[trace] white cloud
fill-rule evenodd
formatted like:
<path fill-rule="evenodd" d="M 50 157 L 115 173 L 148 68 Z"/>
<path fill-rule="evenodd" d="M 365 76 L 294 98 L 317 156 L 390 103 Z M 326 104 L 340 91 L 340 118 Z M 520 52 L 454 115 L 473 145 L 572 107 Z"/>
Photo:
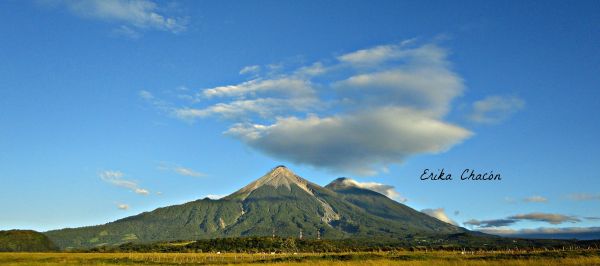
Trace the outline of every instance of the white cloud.
<path fill-rule="evenodd" d="M 259 72 L 260 72 L 261 67 L 258 65 L 250 65 L 252 66 L 247 66 L 241 69 L 239 72 L 240 75 L 249 74 L 256 74 Z"/>
<path fill-rule="evenodd" d="M 402 56 L 401 50 L 397 49 L 397 45 L 382 45 L 366 49 L 364 49 L 353 52 L 339 56 L 338 60 L 356 65 L 374 65 L 393 58 L 397 58 Z"/>
<path fill-rule="evenodd" d="M 45 1 L 58 6 L 64 6 L 71 12 L 81 17 L 119 23 L 122 25 L 115 30 L 119 33 L 131 36 L 139 36 L 138 30 L 146 30 L 151 29 L 171 32 L 176 33 L 186 30 L 187 24 L 187 19 L 172 17 L 160 13 L 161 9 L 155 2 L 148 0 L 88 0 L 84 1 L 70 0 L 59 0 L 55 1 Z"/>
<path fill-rule="evenodd" d="M 458 225 L 455 221 L 451 220 L 446 214 L 444 208 L 439 208 L 435 209 L 425 209 L 421 210 L 421 212 L 426 214 L 439 220 L 453 225 Z"/>
<path fill-rule="evenodd" d="M 291 111 L 304 112 L 321 108 L 322 105 L 314 90 L 310 81 L 294 77 L 284 77 L 275 79 L 256 79 L 244 82 L 234 85 L 220 86 L 212 88 L 204 89 L 195 96 L 187 96 L 195 98 L 198 101 L 216 99 L 226 99 L 226 100 L 199 108 L 186 107 L 174 108 L 171 113 L 176 117 L 185 120 L 192 121 L 196 119 L 214 116 L 232 120 L 248 120 L 249 117 L 256 116 L 262 118 L 270 118 L 279 115 L 288 113 Z"/>
<path fill-rule="evenodd" d="M 142 99 L 147 100 L 155 100 L 155 98 L 151 92 L 144 90 L 140 90 L 138 94 Z"/>
<path fill-rule="evenodd" d="M 281 158 L 300 164 L 307 164 L 320 167 L 348 171 L 363 175 L 374 175 L 374 170 L 391 163 L 400 163 L 410 155 L 424 153 L 437 153 L 445 151 L 471 135 L 469 131 L 454 125 L 434 119 L 421 112 L 410 109 L 387 107 L 350 114 L 322 118 L 313 116 L 303 119 L 293 117 L 281 118 L 271 125 L 258 125 L 238 124 L 229 129 L 226 133 L 242 140 L 250 146 L 277 158 Z"/>
<path fill-rule="evenodd" d="M 136 31 L 130 27 L 123 25 L 121 25 L 121 26 L 113 30 L 112 33 L 115 36 L 122 36 L 133 39 L 137 39 L 141 37 L 143 35 L 137 31 Z"/>
<path fill-rule="evenodd" d="M 123 210 L 128 210 L 130 206 L 127 204 L 118 204 L 117 207 L 118 209 Z"/>
<path fill-rule="evenodd" d="M 226 103 L 219 103 L 202 109 L 184 108 L 175 110 L 174 113 L 176 117 L 186 120 L 193 120 L 197 118 L 202 118 L 212 116 L 217 116 L 228 119 L 236 119 L 245 117 L 252 113 L 264 118 L 264 117 L 268 117 L 294 109 L 299 111 L 308 110 L 312 107 L 318 105 L 318 101 L 314 98 L 308 97 L 306 98 L 293 98 L 289 99 L 263 98 L 248 100 L 237 100 Z"/>
<path fill-rule="evenodd" d="M 137 194 L 144 195 L 148 195 L 149 191 L 145 189 L 139 187 L 137 183 L 129 180 L 123 179 L 124 174 L 122 172 L 118 171 L 107 170 L 99 173 L 100 178 L 104 181 L 113 185 L 120 187 L 126 188 L 132 191 Z"/>
<path fill-rule="evenodd" d="M 415 51 L 420 53 L 422 55 L 429 52 L 429 56 L 424 56 L 424 58 L 440 58 L 440 56 L 434 54 L 444 54 L 444 51 L 440 51 L 438 47 L 434 45 L 427 45 L 411 49 L 407 49 L 405 48 L 416 41 L 413 39 L 409 39 L 398 44 L 384 45 L 377 46 L 366 49 L 363 49 L 348 53 L 337 57 L 338 60 L 344 63 L 352 65 L 356 67 L 365 67 L 379 65 L 387 61 L 394 60 L 411 58 L 415 55 Z"/>
<path fill-rule="evenodd" d="M 463 85 L 461 79 L 449 70 L 437 67 L 433 68 L 419 66 L 408 70 L 404 69 L 394 69 L 372 73 L 362 74 L 353 76 L 345 80 L 335 83 L 336 88 L 349 97 L 355 97 L 354 101 L 360 104 L 360 106 L 369 105 L 373 106 L 390 105 L 397 105 L 419 109 L 428 111 L 435 115 L 444 115 L 449 109 L 451 100 L 462 93 L 463 89 Z"/>
<path fill-rule="evenodd" d="M 508 203 L 513 204 L 517 202 L 516 199 L 515 199 L 511 197 L 505 197 L 504 200 L 507 204 Z"/>
<path fill-rule="evenodd" d="M 528 202 L 540 203 L 544 203 L 548 202 L 548 199 L 544 197 L 540 196 L 532 196 L 524 199 L 523 201 Z"/>
<path fill-rule="evenodd" d="M 207 198 L 215 200 L 223 198 L 224 197 L 228 195 L 209 194 L 206 195 L 202 198 Z"/>
<path fill-rule="evenodd" d="M 489 96 L 481 100 L 474 102 L 472 108 L 472 112 L 469 117 L 471 121 L 479 123 L 486 123 L 488 124 L 501 122 L 507 119 L 512 115 L 525 107 L 525 101 L 517 97 L 511 96 L 512 97 L 498 96 Z"/>
<path fill-rule="evenodd" d="M 396 191 L 394 186 L 373 182 L 359 182 L 355 180 L 348 178 L 344 178 L 342 181 L 344 185 L 354 186 L 360 188 L 371 190 L 377 192 L 397 201 L 403 203 L 407 201 L 406 197 L 403 197 Z"/>
<path fill-rule="evenodd" d="M 235 85 L 221 86 L 213 88 L 205 89 L 201 92 L 206 98 L 219 97 L 246 97 L 249 95 L 255 95 L 260 93 L 271 92 L 280 93 L 278 94 L 300 97 L 304 97 L 313 96 L 315 93 L 309 81 L 290 77 L 274 79 L 268 79 L 264 80 L 256 79 L 248 81 Z"/>
<path fill-rule="evenodd" d="M 304 77 L 308 76 L 308 77 L 312 76 L 316 76 L 324 74 L 331 69 L 323 65 L 324 64 L 320 62 L 316 62 L 311 65 L 302 67 L 300 67 L 294 74 L 303 77 L 304 75 Z"/>
<path fill-rule="evenodd" d="M 145 195 L 149 195 L 149 191 L 145 189 L 137 188 L 133 191 L 137 194 Z"/>
<path fill-rule="evenodd" d="M 325 59 L 293 67 L 278 64 L 277 71 L 268 71 L 272 66 L 252 66 L 242 69 L 241 73 L 250 73 L 259 68 L 267 71 L 256 72 L 249 80 L 235 84 L 207 88 L 190 93 L 185 98 L 194 99 L 193 105 L 175 104 L 169 111 L 174 117 L 189 121 L 214 117 L 231 121 L 231 126 L 224 134 L 237 138 L 256 150 L 276 158 L 337 171 L 346 171 L 361 175 L 372 175 L 392 164 L 398 164 L 414 155 L 444 152 L 470 137 L 473 133 L 462 127 L 447 121 L 446 116 L 452 109 L 452 102 L 462 95 L 465 89 L 463 79 L 453 71 L 445 49 L 433 44 L 420 45 L 413 39 L 399 44 L 383 45 L 344 54 L 332 59 Z M 492 98 L 475 104 L 480 120 L 487 120 L 505 107 Z"/>
<path fill-rule="evenodd" d="M 202 177 L 206 176 L 206 174 L 192 169 L 190 168 L 166 162 L 162 162 L 158 165 L 157 169 L 158 169 L 162 171 L 170 171 L 175 173 L 179 175 L 193 177 Z"/>
<path fill-rule="evenodd" d="M 150 92 L 146 90 L 141 90 L 137 93 L 140 98 L 154 107 L 162 111 L 170 113 L 172 112 L 173 108 L 170 104 L 163 100 L 157 98 Z"/>
<path fill-rule="evenodd" d="M 360 106 L 397 106 L 414 108 L 429 113 L 433 117 L 441 118 L 449 111 L 452 100 L 462 94 L 464 90 L 463 79 L 449 67 L 450 63 L 446 59 L 446 51 L 438 46 L 428 44 L 412 48 L 406 47 L 406 44 L 396 45 L 379 46 L 344 55 L 339 57 L 343 64 L 348 63 L 354 66 L 368 64 L 370 68 L 361 68 L 348 77 L 333 83 L 333 88 L 353 105 Z M 384 62 L 392 59 L 404 59 L 398 62 Z"/>
<path fill-rule="evenodd" d="M 122 179 L 124 175 L 122 172 L 118 171 L 107 170 L 100 173 L 100 175 L 101 179 L 114 185 L 131 189 L 133 189 L 137 188 L 137 183 L 130 181 Z"/>
<path fill-rule="evenodd" d="M 199 177 L 205 176 L 205 174 L 198 172 L 188 168 L 181 167 L 177 167 L 173 170 L 177 173 L 184 176 Z"/>

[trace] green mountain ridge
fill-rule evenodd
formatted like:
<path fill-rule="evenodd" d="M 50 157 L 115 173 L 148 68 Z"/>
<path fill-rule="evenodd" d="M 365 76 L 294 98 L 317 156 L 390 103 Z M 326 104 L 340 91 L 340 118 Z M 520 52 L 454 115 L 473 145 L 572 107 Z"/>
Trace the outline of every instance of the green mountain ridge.
<path fill-rule="evenodd" d="M 41 233 L 31 230 L 9 230 L 5 231 L 0 231 L 0 252 L 36 252 L 55 251 L 59 248 L 45 235 Z"/>
<path fill-rule="evenodd" d="M 324 187 L 310 182 L 298 176 L 284 166 L 278 166 L 262 177 L 228 196 L 218 200 L 202 199 L 183 204 L 160 208 L 150 212 L 146 212 L 102 225 L 49 231 L 44 233 L 62 249 L 81 248 L 88 248 L 106 245 L 117 245 L 130 242 L 146 243 L 160 241 L 190 240 L 232 237 L 265 236 L 297 237 L 334 239 L 358 237 L 376 237 L 388 239 L 396 239 L 416 235 L 452 234 L 466 232 L 467 230 L 435 219 L 373 191 L 351 186 L 341 185 L 339 179 Z"/>

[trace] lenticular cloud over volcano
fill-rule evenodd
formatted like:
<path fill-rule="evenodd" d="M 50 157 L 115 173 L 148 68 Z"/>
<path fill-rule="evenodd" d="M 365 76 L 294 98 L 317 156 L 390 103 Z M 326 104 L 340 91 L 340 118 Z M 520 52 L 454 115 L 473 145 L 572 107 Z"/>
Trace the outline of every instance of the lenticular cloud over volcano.
<path fill-rule="evenodd" d="M 399 164 L 412 155 L 427 153 L 431 154 L 443 152 L 473 135 L 469 130 L 446 121 L 445 117 L 452 108 L 452 100 L 463 94 L 464 86 L 462 78 L 451 69 L 446 50 L 434 44 L 415 45 L 413 40 L 397 44 L 383 45 L 344 54 L 331 59 L 293 67 L 254 66 L 252 79 L 236 84 L 228 84 L 200 90 L 179 98 L 193 99 L 192 105 L 169 108 L 173 116 L 190 121 L 215 117 L 233 122 L 225 134 L 234 137 L 256 150 L 278 159 L 332 170 L 349 172 L 360 175 L 371 175 L 390 164 Z"/>

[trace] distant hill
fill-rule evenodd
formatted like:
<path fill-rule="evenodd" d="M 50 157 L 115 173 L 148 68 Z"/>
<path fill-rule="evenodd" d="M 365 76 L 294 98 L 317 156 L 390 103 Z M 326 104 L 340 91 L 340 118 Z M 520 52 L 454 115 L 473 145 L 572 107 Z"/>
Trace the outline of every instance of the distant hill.
<path fill-rule="evenodd" d="M 0 252 L 35 252 L 54 251 L 58 250 L 57 246 L 45 235 L 41 233 L 35 231 L 29 230 L 9 230 L 7 231 L 0 231 Z"/>
<path fill-rule="evenodd" d="M 467 232 L 467 230 L 441 221 L 414 210 L 379 193 L 353 186 L 343 185 L 335 181 L 325 187 L 310 182 L 298 176 L 284 166 L 278 166 L 265 175 L 229 196 L 218 200 L 202 199 L 180 205 L 166 207 L 143 213 L 103 225 L 51 231 L 44 233 L 62 248 L 87 248 L 108 245 L 112 246 L 130 242 L 146 243 L 156 241 L 190 240 L 231 237 L 268 236 L 290 237 L 317 238 L 338 239 L 359 237 L 363 238 L 396 239 L 417 235 L 446 235 Z"/>

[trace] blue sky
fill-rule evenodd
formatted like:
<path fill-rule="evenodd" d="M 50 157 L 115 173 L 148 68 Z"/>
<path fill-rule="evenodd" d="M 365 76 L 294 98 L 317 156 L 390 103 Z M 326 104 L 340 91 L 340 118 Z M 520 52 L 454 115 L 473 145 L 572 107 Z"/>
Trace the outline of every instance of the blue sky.
<path fill-rule="evenodd" d="M 600 177 L 597 172 L 600 123 L 595 112 L 600 105 L 600 5 L 597 1 L 461 2 L 435 1 L 329 1 L 322 3 L 315 1 L 75 1 L 1 1 L 0 14 L 5 20 L 0 29 L 0 229 L 23 228 L 42 230 L 99 224 L 163 206 L 181 203 L 210 195 L 227 195 L 281 163 L 321 186 L 340 176 L 349 176 L 366 187 L 379 190 L 412 207 L 469 228 L 509 233 L 515 230 L 589 230 L 600 225 Z M 502 181 L 474 182 L 457 180 L 464 168 L 502 174 Z M 421 181 L 419 177 L 425 168 L 453 173 L 455 180 L 448 182 Z"/>

